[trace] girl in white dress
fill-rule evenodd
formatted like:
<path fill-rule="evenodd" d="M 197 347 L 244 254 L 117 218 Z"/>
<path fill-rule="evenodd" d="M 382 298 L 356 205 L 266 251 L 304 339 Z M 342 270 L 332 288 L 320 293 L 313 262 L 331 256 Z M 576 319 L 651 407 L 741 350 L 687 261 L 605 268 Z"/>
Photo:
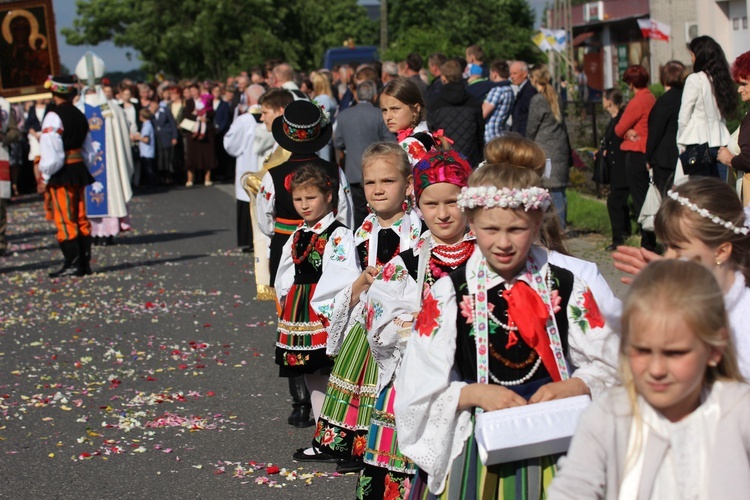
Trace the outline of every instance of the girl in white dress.
<path fill-rule="evenodd" d="M 599 499 L 616 500 L 635 499 L 672 500 L 720 498 L 745 498 L 750 489 L 750 386 L 742 382 L 737 365 L 720 288 L 711 272 L 695 262 L 665 260 L 650 264 L 635 280 L 624 305 L 620 354 L 623 386 L 610 390 L 584 412 L 566 458 L 560 461 L 560 471 L 549 492 L 549 499 Z"/>

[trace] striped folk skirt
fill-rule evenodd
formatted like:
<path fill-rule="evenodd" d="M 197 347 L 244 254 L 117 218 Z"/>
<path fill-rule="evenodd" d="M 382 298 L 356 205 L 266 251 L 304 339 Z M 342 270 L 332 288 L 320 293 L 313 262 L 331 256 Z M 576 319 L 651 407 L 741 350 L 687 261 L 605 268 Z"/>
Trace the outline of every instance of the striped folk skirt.
<path fill-rule="evenodd" d="M 546 492 L 556 474 L 556 463 L 562 454 L 487 466 L 483 466 L 479 458 L 476 442 L 473 433 L 466 442 L 463 450 L 451 466 L 442 494 L 437 496 L 429 492 L 427 486 L 427 474 L 420 470 L 415 479 L 411 493 L 411 500 L 539 500 L 548 498 Z"/>
<path fill-rule="evenodd" d="M 343 459 L 352 461 L 362 458 L 367 444 L 367 434 L 374 405 L 378 371 L 377 364 L 372 356 L 364 326 L 357 321 L 345 338 L 341 349 L 337 357 L 330 376 L 321 415 L 318 420 L 314 441 L 314 446 L 320 450 Z"/>
<path fill-rule="evenodd" d="M 278 324 L 275 361 L 280 368 L 280 377 L 291 377 L 311 373 L 325 374 L 329 373 L 333 363 L 330 357 L 326 353 L 327 333 L 318 316 L 310 306 L 310 301 L 314 293 L 316 284 L 294 284 L 287 295 Z"/>
<path fill-rule="evenodd" d="M 393 385 L 391 383 L 380 392 L 372 414 L 367 447 L 364 456 L 364 469 L 358 480 L 357 499 L 381 499 L 386 498 L 393 500 L 408 498 L 416 469 L 415 464 L 401 453 L 398 447 L 394 411 L 393 407 L 396 395 Z"/>

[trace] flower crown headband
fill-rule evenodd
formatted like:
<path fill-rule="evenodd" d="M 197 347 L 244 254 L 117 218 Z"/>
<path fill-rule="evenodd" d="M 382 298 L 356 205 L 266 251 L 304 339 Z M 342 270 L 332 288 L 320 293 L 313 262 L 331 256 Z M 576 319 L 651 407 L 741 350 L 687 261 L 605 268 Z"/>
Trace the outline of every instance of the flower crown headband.
<path fill-rule="evenodd" d="M 736 234 L 748 235 L 750 232 L 750 227 L 748 227 L 750 220 L 748 217 L 747 211 L 745 211 L 745 221 L 743 226 L 739 227 L 729 221 L 726 221 L 717 216 L 712 214 L 706 208 L 701 208 L 687 198 L 680 196 L 676 191 L 670 190 L 667 193 L 670 198 L 704 218 L 711 220 L 714 223 L 734 232 Z"/>
<path fill-rule="evenodd" d="M 517 209 L 523 207 L 524 211 L 539 210 L 546 211 L 551 204 L 551 197 L 548 190 L 537 187 L 533 187 L 522 189 L 511 189 L 504 187 L 499 189 L 494 186 L 480 186 L 476 187 L 463 187 L 457 200 L 462 209 L 472 209 L 476 207 L 481 207 L 488 209 L 496 207 Z"/>

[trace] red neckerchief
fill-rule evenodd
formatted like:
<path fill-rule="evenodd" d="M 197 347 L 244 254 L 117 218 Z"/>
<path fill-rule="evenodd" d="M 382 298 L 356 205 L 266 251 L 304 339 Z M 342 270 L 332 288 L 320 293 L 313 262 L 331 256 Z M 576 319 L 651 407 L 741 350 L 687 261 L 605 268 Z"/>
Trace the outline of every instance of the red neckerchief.
<path fill-rule="evenodd" d="M 517 281 L 511 289 L 504 290 L 502 294 L 508 305 L 508 312 L 509 324 L 515 324 L 518 328 L 518 332 L 526 343 L 537 352 L 554 382 L 561 380 L 558 368 L 554 358 L 546 328 L 547 318 L 550 312 L 538 294 L 526 283 L 526 282 Z"/>

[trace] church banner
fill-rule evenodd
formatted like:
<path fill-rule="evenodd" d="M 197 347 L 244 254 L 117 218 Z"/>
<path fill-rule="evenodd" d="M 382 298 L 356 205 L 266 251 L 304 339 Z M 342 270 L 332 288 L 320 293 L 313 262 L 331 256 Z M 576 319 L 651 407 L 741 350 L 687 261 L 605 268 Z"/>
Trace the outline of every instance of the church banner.
<path fill-rule="evenodd" d="M 108 213 L 107 184 L 105 122 L 102 114 L 101 107 L 85 104 L 85 114 L 89 124 L 89 131 L 96 156 L 94 162 L 89 167 L 90 173 L 95 179 L 94 183 L 86 187 L 85 193 L 86 209 L 88 217 L 106 217 Z"/>

